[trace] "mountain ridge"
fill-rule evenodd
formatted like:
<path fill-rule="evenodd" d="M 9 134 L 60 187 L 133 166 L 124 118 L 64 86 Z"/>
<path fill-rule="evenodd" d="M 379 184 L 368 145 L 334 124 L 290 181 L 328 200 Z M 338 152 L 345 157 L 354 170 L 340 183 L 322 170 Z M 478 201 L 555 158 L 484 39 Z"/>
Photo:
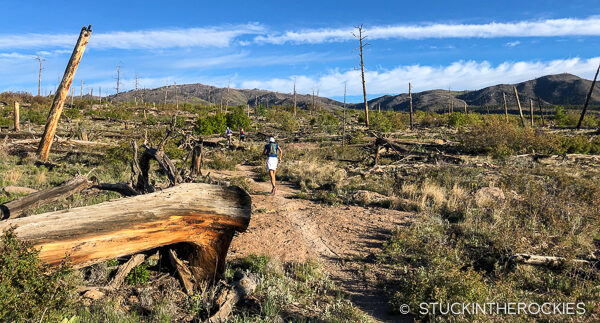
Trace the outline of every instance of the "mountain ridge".
<path fill-rule="evenodd" d="M 414 109 L 439 112 L 448 110 L 448 106 L 452 101 L 455 111 L 463 111 L 465 102 L 469 107 L 503 107 L 504 102 L 502 93 L 506 93 L 507 106 L 517 106 L 513 87 L 517 88 L 521 105 L 526 108 L 530 99 L 537 103 L 538 96 L 543 105 L 583 105 L 591 84 L 590 80 L 584 79 L 572 74 L 563 73 L 542 76 L 531 80 L 513 84 L 498 84 L 477 90 L 451 91 L 438 89 L 412 93 Z M 289 106 L 293 105 L 293 94 L 257 89 L 245 89 L 223 88 L 197 83 L 157 88 L 127 91 L 119 94 L 119 101 L 133 101 L 135 97 L 144 101 L 159 104 L 165 102 L 165 90 L 167 103 L 185 102 L 220 105 L 249 105 L 253 107 L 258 104 L 268 106 L 274 105 Z M 395 95 L 385 95 L 368 100 L 369 108 L 376 110 L 379 106 L 382 110 L 409 111 L 409 97 L 407 92 Z M 299 108 L 307 109 L 314 104 L 318 107 L 333 110 L 341 108 L 343 103 L 333 99 L 305 94 L 297 94 L 296 101 Z M 590 105 L 600 105 L 600 93 L 595 91 L 590 99 Z M 364 109 L 364 103 L 349 103 L 346 107 L 356 109 Z M 115 100 L 115 95 L 111 95 L 111 99 Z"/>

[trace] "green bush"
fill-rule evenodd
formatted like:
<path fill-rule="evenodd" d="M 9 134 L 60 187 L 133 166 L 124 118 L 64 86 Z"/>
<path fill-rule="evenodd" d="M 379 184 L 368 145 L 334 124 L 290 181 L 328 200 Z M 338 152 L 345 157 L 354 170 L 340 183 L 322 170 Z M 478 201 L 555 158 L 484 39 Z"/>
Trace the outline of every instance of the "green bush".
<path fill-rule="evenodd" d="M 462 126 L 477 124 L 477 123 L 481 122 L 481 119 L 477 113 L 473 113 L 465 114 L 461 112 L 453 112 L 455 113 L 451 113 L 448 117 L 448 124 L 449 126 L 454 128 L 458 128 Z"/>
<path fill-rule="evenodd" d="M 380 132 L 390 132 L 392 128 L 392 124 L 390 120 L 385 115 L 381 113 L 376 112 L 370 114 L 369 123 L 369 128 L 372 130 Z"/>
<path fill-rule="evenodd" d="M 52 270 L 39 259 L 39 251 L 33 248 L 32 244 L 17 239 L 12 229 L 5 232 L 1 237 L 0 250 L 0 322 L 40 321 L 43 315 L 44 320 L 58 322 L 66 315 L 72 313 L 75 285 L 71 276 L 71 269 L 66 261 Z"/>
<path fill-rule="evenodd" d="M 226 116 L 218 112 L 217 114 L 204 117 L 198 119 L 195 124 L 194 131 L 196 134 L 203 135 L 221 134 L 225 132 L 227 125 L 227 121 Z"/>
<path fill-rule="evenodd" d="M 244 111 L 243 107 L 239 107 L 235 108 L 233 112 L 227 114 L 226 116 L 226 120 L 227 126 L 231 128 L 233 131 L 233 129 L 238 130 L 242 128 L 249 128 L 251 122 L 250 120 Z"/>
<path fill-rule="evenodd" d="M 126 280 L 128 284 L 132 285 L 147 284 L 149 280 L 149 275 L 148 266 L 146 263 L 142 263 L 134 268 L 131 272 L 127 275 Z"/>
<path fill-rule="evenodd" d="M 329 112 L 323 110 L 320 114 L 311 120 L 311 125 L 316 125 L 321 130 L 330 133 L 338 132 L 340 120 L 337 118 Z"/>
<path fill-rule="evenodd" d="M 297 119 L 293 115 L 293 114 L 287 111 L 279 111 L 269 110 L 266 114 L 267 119 L 269 122 L 278 123 L 280 127 L 284 130 L 289 132 L 293 132 L 298 130 L 298 123 Z"/>

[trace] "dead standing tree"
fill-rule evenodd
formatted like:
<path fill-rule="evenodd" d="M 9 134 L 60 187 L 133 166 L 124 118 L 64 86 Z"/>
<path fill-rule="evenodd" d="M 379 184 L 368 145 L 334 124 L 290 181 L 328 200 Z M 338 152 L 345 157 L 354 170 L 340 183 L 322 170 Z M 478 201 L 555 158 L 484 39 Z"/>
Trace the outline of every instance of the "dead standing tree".
<path fill-rule="evenodd" d="M 599 65 L 593 80 L 584 105 L 580 118 L 576 127 L 576 129 L 580 129 L 582 123 L 592 94 L 594 89 L 598 74 L 599 74 L 600 70 L 600 65 Z"/>
<path fill-rule="evenodd" d="M 363 35 L 363 25 L 362 25 L 354 27 L 358 30 L 358 36 L 356 33 L 352 33 L 354 37 L 359 40 L 360 64 L 362 81 L 363 95 L 364 102 L 365 108 L 365 123 L 368 128 L 369 126 L 369 113 L 368 115 L 369 110 L 368 105 L 366 91 L 365 75 L 364 68 L 364 63 L 363 48 L 370 44 L 362 42 L 368 37 Z"/>
<path fill-rule="evenodd" d="M 506 93 L 504 92 L 503 92 L 503 99 L 504 103 L 505 115 L 506 122 L 508 122 L 508 113 L 506 97 Z"/>
<path fill-rule="evenodd" d="M 526 126 L 524 117 L 522 109 L 519 98 L 517 89 L 515 88 L 517 87 L 513 87 L 514 89 L 516 101 L 519 109 L 520 117 L 523 128 L 524 127 Z"/>
<path fill-rule="evenodd" d="M 413 107 L 412 92 L 411 83 L 409 83 L 409 98 L 410 116 L 410 128 L 412 131 L 414 127 L 413 120 Z"/>
<path fill-rule="evenodd" d="M 71 57 L 66 68 L 63 78 L 58 88 L 51 107 L 43 135 L 38 148 L 38 158 L 45 162 L 47 162 L 50 149 L 63 108 L 77 68 L 82 57 L 86 46 L 91 35 L 91 24 L 87 27 L 83 27 L 81 31 L 77 42 Z"/>
<path fill-rule="evenodd" d="M 297 112 L 297 108 L 296 91 L 296 79 L 294 79 L 293 93 L 294 107 L 294 117 L 296 117 Z"/>
<path fill-rule="evenodd" d="M 120 68 L 121 70 L 120 63 L 117 67 L 116 87 L 116 93 L 115 97 L 116 107 L 118 108 L 119 101 L 118 100 L 119 91 L 120 83 Z"/>
<path fill-rule="evenodd" d="M 46 60 L 39 57 L 41 56 L 37 56 L 36 59 L 39 63 L 39 67 L 38 84 L 38 94 L 36 95 L 40 96 L 41 94 L 41 76 L 43 67 L 42 66 L 42 62 Z"/>

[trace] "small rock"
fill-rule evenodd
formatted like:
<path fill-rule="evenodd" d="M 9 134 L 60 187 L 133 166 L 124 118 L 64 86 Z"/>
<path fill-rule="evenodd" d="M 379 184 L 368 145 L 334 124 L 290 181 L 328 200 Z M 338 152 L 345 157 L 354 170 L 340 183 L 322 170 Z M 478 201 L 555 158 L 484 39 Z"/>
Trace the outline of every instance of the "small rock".
<path fill-rule="evenodd" d="M 444 144 L 444 140 L 440 139 L 436 139 L 432 142 L 439 145 L 443 145 Z"/>
<path fill-rule="evenodd" d="M 105 295 L 104 293 L 97 289 L 91 289 L 89 290 L 83 294 L 83 297 L 88 298 L 93 300 L 97 300 L 102 299 Z"/>

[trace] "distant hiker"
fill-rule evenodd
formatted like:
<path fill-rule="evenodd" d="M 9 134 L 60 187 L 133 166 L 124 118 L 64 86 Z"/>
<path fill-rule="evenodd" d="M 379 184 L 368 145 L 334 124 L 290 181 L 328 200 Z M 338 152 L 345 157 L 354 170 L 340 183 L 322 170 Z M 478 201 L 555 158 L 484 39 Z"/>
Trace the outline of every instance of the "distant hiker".
<path fill-rule="evenodd" d="M 243 128 L 241 128 L 240 131 L 240 140 L 241 142 L 245 141 L 245 138 L 246 134 Z"/>
<path fill-rule="evenodd" d="M 267 145 L 265 145 L 263 153 L 267 156 L 267 168 L 271 179 L 272 189 L 271 194 L 274 195 L 277 190 L 276 183 L 276 179 L 275 177 L 279 159 L 283 158 L 282 157 L 282 150 L 275 141 L 276 140 L 271 136 Z"/>
<path fill-rule="evenodd" d="M 231 145 L 231 141 L 232 133 L 231 129 L 228 126 L 226 130 L 226 135 L 228 143 L 228 145 Z"/>

